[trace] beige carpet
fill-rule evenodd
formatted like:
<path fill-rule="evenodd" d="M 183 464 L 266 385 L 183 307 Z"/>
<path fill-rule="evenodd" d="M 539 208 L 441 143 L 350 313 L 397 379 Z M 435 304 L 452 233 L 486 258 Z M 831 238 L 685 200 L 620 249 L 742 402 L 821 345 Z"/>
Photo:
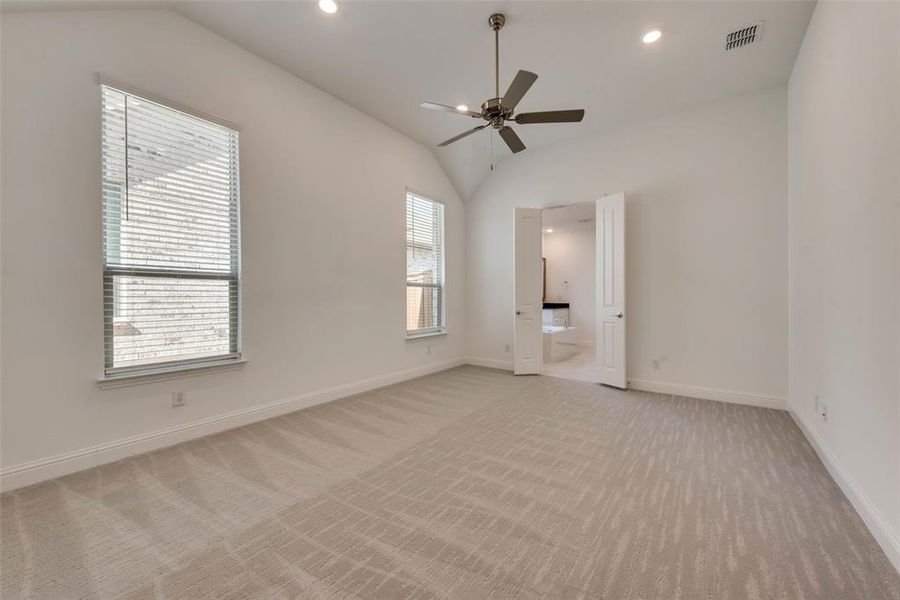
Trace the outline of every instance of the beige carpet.
<path fill-rule="evenodd" d="M 2 598 L 200 598 L 533 599 L 867 599 L 900 599 L 900 579 L 786 412 L 659 395 L 616 391 L 585 383 L 545 377 L 516 378 L 500 371 L 462 367 L 2 495 Z"/>

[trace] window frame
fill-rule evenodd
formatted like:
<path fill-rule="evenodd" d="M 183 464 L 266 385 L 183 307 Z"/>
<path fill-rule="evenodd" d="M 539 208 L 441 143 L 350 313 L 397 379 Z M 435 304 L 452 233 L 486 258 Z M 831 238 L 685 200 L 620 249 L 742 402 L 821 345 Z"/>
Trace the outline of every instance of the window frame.
<path fill-rule="evenodd" d="M 403 201 L 404 211 L 404 298 L 408 293 L 408 287 L 427 288 L 438 288 L 440 292 L 440 312 L 441 326 L 437 328 L 414 330 L 405 329 L 405 337 L 406 341 L 447 335 L 447 294 L 446 249 L 447 245 L 446 226 L 447 203 L 441 199 L 421 192 L 410 187 L 406 187 Z M 411 195 L 426 201 L 443 206 L 441 239 L 442 243 L 440 255 L 440 264 L 441 280 L 440 284 L 415 284 L 411 286 L 408 280 L 408 270 L 407 259 L 408 245 L 406 237 L 405 224 L 408 217 L 408 202 Z M 407 301 L 404 300 L 404 322 L 408 320 L 407 307 Z"/>
<path fill-rule="evenodd" d="M 217 368 L 231 369 L 246 363 L 242 350 L 243 305 L 242 298 L 242 232 L 240 178 L 240 127 L 218 116 L 191 108 L 151 93 L 144 91 L 98 73 L 96 78 L 101 115 L 100 124 L 101 139 L 100 162 L 101 211 L 104 211 L 104 153 L 102 142 L 103 89 L 107 88 L 191 117 L 229 129 L 237 136 L 235 155 L 235 178 L 236 198 L 230 209 L 234 214 L 234 234 L 232 256 L 232 273 L 213 273 L 174 268 L 108 266 L 105 248 L 107 231 L 105 220 L 101 226 L 101 298 L 103 333 L 103 375 L 97 380 L 102 387 L 118 387 L 131 380 L 150 381 L 173 379 L 183 374 L 202 374 Z M 229 315 L 234 317 L 234 322 L 229 324 L 229 352 L 217 355 L 162 361 L 119 367 L 114 367 L 114 321 L 116 309 L 114 293 L 112 306 L 106 306 L 106 289 L 111 289 L 117 276 L 153 278 L 171 278 L 213 281 L 229 281 Z"/>

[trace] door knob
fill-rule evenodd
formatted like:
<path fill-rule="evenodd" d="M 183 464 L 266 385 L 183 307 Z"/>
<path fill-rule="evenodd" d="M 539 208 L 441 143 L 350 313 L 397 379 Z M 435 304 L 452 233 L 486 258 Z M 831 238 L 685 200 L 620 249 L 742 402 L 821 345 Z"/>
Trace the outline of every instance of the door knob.
<path fill-rule="evenodd" d="M 515 313 L 517 316 L 522 314 L 522 311 L 517 310 Z"/>
<path fill-rule="evenodd" d="M 621 318 L 623 318 L 624 315 L 623 312 L 620 312 L 616 314 L 616 317 Z"/>

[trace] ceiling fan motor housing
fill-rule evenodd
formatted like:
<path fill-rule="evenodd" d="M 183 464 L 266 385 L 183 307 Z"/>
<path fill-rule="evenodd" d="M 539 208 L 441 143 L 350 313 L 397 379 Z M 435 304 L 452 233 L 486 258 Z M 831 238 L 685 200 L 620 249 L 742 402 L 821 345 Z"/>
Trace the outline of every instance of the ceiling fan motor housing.
<path fill-rule="evenodd" d="M 481 105 L 482 116 L 485 120 L 489 121 L 494 128 L 499 128 L 503 126 L 503 120 L 511 118 L 512 110 L 502 106 L 502 98 L 493 98 L 488 100 Z"/>

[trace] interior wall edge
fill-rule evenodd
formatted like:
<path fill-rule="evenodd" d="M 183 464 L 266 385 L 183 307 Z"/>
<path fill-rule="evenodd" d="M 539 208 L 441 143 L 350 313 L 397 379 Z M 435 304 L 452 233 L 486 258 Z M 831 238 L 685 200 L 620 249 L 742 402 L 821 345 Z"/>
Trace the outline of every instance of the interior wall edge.
<path fill-rule="evenodd" d="M 464 365 L 467 361 L 463 358 L 455 358 L 302 394 L 298 396 L 278 400 L 114 441 L 0 469 L 0 492 L 6 492 L 116 461 L 203 437 L 361 393 Z"/>
<path fill-rule="evenodd" d="M 789 407 L 788 412 L 814 450 L 825 467 L 883 550 L 895 569 L 900 573 L 900 533 L 891 528 L 887 519 L 881 514 L 849 472 L 838 459 L 815 429 L 808 425 L 801 415 Z"/>

